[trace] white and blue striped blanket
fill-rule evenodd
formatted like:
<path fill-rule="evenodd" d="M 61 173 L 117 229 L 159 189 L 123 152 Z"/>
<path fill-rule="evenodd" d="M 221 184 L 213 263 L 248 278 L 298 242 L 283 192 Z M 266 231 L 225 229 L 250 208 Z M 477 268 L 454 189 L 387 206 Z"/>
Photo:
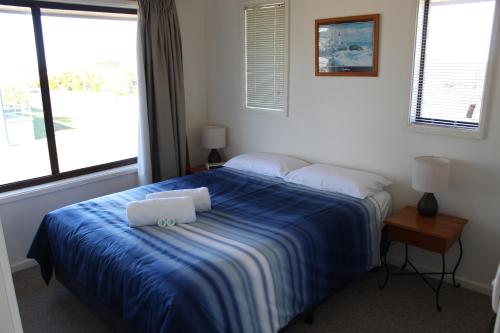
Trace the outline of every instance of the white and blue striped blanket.
<path fill-rule="evenodd" d="M 276 332 L 297 315 L 317 304 L 357 276 L 369 270 L 379 263 L 379 214 L 377 206 L 369 199 L 361 200 L 342 195 L 313 190 L 276 179 L 221 168 L 207 172 L 174 179 L 83 202 L 56 210 L 46 215 L 27 255 L 40 263 L 45 280 L 49 283 L 54 267 L 64 270 L 93 297 L 136 332 Z M 207 186 L 212 196 L 212 211 L 197 214 L 197 222 L 166 228 L 155 227 L 131 228 L 127 224 L 125 208 L 127 202 L 144 198 L 147 193 L 172 189 L 193 188 Z"/>

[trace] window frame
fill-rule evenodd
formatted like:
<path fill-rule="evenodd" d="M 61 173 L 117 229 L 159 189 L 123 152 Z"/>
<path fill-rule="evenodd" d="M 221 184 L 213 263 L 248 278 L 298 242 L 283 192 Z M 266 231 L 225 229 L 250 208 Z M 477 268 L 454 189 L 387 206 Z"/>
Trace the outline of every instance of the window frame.
<path fill-rule="evenodd" d="M 496 36 L 498 35 L 500 10 L 498 3 L 496 3 L 493 15 L 493 23 L 486 67 L 486 72 L 482 100 L 482 106 L 477 128 L 452 127 L 451 124 L 456 122 L 437 119 L 447 125 L 418 123 L 413 121 L 412 105 L 415 71 L 419 70 L 419 82 L 421 82 L 424 74 L 423 69 L 425 65 L 425 56 L 426 40 L 428 32 L 426 27 L 422 28 L 421 50 L 417 50 L 418 40 L 420 6 L 420 0 L 416 0 L 415 32 L 414 35 L 413 60 L 411 63 L 411 87 L 409 95 L 409 111 L 406 123 L 406 129 L 412 132 L 441 135 L 454 137 L 476 139 L 480 140 L 485 139 L 486 131 L 487 119 L 493 95 L 493 81 L 495 65 L 495 59 L 499 53 L 497 49 Z M 423 24 L 427 23 L 428 9 L 431 0 L 425 0 L 425 7 L 422 11 L 424 15 Z M 415 69 L 415 63 L 417 59 L 417 51 L 421 56 L 419 69 Z M 417 100 L 421 100 L 423 85 L 416 90 L 418 95 Z M 417 102 L 417 109 L 419 106 L 419 102 Z"/>
<path fill-rule="evenodd" d="M 250 0 L 242 3 L 240 7 L 241 51 L 240 60 L 241 58 L 241 111 L 247 113 L 273 115 L 284 117 L 288 117 L 289 101 L 289 50 L 290 40 L 289 36 L 290 24 L 290 0 Z M 276 4 L 278 3 L 283 3 L 285 8 L 285 29 L 284 56 L 285 60 L 284 77 L 284 107 L 282 111 L 272 109 L 247 107 L 247 93 L 246 48 L 246 24 L 245 9 L 250 6 L 269 5 Z"/>
<path fill-rule="evenodd" d="M 61 180 L 85 175 L 137 163 L 137 157 L 92 166 L 64 172 L 60 172 L 58 161 L 55 134 L 53 123 L 49 84 L 48 78 L 42 27 L 41 18 L 41 9 L 53 9 L 83 11 L 106 13 L 113 13 L 137 15 L 137 9 L 116 7 L 63 3 L 49 2 L 30 0 L 0 0 L 0 5 L 29 8 L 33 22 L 33 30 L 35 38 L 36 53 L 38 65 L 38 71 L 40 83 L 40 89 L 42 101 L 47 143 L 51 169 L 51 175 L 27 179 L 5 184 L 0 184 L 0 193 L 11 191 Z"/>

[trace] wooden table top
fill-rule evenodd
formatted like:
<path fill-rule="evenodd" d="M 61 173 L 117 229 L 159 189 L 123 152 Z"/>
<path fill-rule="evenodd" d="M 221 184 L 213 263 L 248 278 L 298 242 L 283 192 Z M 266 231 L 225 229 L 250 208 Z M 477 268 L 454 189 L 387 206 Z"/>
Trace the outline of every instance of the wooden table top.
<path fill-rule="evenodd" d="M 419 215 L 417 208 L 413 207 L 407 206 L 385 220 L 385 224 L 400 228 L 443 239 L 450 240 L 457 239 L 460 235 L 464 226 L 468 221 L 462 218 L 444 214 L 438 214 L 434 217 L 426 217 Z"/>

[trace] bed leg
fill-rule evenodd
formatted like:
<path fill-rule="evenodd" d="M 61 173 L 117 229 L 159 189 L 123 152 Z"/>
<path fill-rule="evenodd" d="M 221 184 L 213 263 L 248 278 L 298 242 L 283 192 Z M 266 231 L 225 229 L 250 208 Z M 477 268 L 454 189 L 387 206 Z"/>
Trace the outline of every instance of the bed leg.
<path fill-rule="evenodd" d="M 314 321 L 314 312 L 313 310 L 309 310 L 304 313 L 304 322 L 308 324 L 312 324 Z"/>

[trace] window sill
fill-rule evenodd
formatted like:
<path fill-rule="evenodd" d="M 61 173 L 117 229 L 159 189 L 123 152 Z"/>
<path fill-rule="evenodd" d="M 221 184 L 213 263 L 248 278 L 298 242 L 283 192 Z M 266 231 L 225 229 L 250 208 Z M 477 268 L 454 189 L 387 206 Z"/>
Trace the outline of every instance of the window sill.
<path fill-rule="evenodd" d="M 455 128 L 449 128 L 442 126 L 425 125 L 417 124 L 407 124 L 406 130 L 410 132 L 427 134 L 447 136 L 460 138 L 481 140 L 484 139 L 484 131 L 480 129 L 476 130 L 470 130 Z"/>
<path fill-rule="evenodd" d="M 137 173 L 137 165 L 133 164 L 108 170 L 62 180 L 12 191 L 6 192 L 0 194 L 0 205 L 46 194 L 81 186 L 84 185 L 98 182 L 126 175 Z"/>
<path fill-rule="evenodd" d="M 248 114 L 267 115 L 271 115 L 279 117 L 288 117 L 288 111 L 286 110 L 281 111 L 269 109 L 255 108 L 242 107 L 241 109 L 244 113 Z"/>

